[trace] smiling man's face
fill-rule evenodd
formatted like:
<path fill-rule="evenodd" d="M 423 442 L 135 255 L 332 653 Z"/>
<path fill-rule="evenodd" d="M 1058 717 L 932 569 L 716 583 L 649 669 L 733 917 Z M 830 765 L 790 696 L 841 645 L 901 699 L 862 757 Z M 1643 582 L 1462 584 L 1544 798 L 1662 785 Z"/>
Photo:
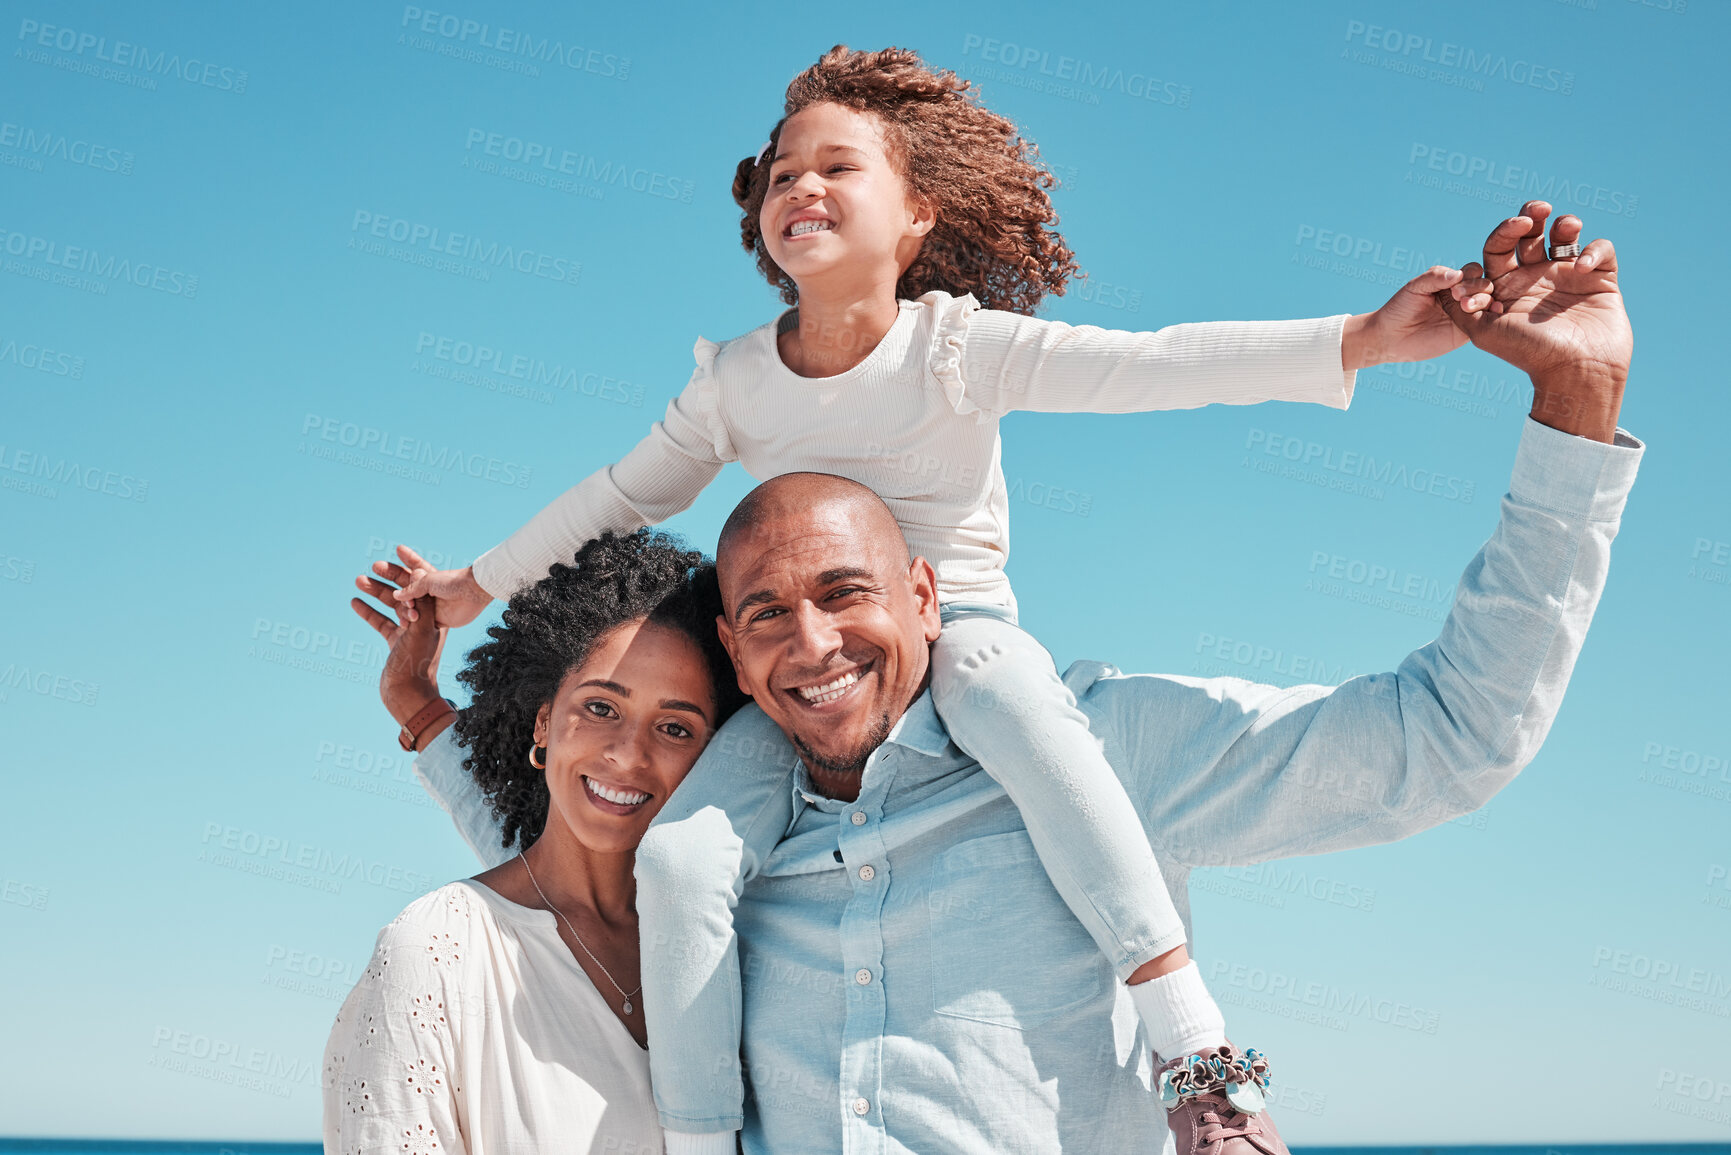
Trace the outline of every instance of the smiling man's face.
<path fill-rule="evenodd" d="M 924 687 L 929 665 L 929 646 L 940 630 L 934 574 L 925 559 L 909 559 L 899 528 L 879 499 L 848 481 L 811 473 L 774 478 L 748 499 L 761 502 L 752 525 L 725 530 L 717 558 L 724 612 L 718 620 L 721 638 L 733 660 L 740 685 L 783 730 L 812 771 L 815 784 L 840 797 L 852 797 L 865 761 Z"/>

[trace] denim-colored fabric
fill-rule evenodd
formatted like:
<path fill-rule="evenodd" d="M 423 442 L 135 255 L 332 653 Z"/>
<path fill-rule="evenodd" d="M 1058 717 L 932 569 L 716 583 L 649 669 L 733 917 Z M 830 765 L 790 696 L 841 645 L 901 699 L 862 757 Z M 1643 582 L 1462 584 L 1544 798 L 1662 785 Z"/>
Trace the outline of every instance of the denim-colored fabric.
<path fill-rule="evenodd" d="M 726 823 L 734 836 L 733 920 L 709 925 L 709 949 L 661 965 L 698 969 L 697 982 L 738 973 L 748 1085 L 743 1138 L 747 1152 L 1023 1152 L 1160 1150 L 1168 1131 L 1149 1087 L 1151 1061 L 1125 987 L 1045 876 L 1022 818 L 1001 787 L 950 741 L 928 696 L 920 697 L 868 763 L 857 803 L 821 799 L 767 718 L 751 707 L 723 729 L 654 827 L 658 836 L 677 836 L 681 822 Z M 1610 549 L 1644 447 L 1622 432 L 1611 447 L 1527 421 L 1496 531 L 1468 566 L 1438 639 L 1407 656 L 1395 670 L 1329 686 L 1268 687 L 1237 679 L 1123 674 L 1100 662 L 1076 662 L 1063 676 L 1141 814 L 1176 907 L 1188 922 L 1187 875 L 1194 866 L 1244 864 L 1394 841 L 1481 806 L 1533 758 L 1553 721 L 1607 577 Z M 497 844 L 492 819 L 457 764 L 460 754 L 444 735 L 418 759 L 417 770 L 480 853 Z M 717 1118 L 686 1129 L 721 1130 L 731 1121 Z M 645 924 L 645 968 L 657 956 Z"/>

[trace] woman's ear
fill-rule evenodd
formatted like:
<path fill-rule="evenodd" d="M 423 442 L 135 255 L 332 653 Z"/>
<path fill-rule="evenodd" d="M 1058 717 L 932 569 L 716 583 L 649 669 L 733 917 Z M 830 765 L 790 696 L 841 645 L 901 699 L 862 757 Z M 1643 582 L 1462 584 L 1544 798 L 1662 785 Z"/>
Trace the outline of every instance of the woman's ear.
<path fill-rule="evenodd" d="M 533 741 L 536 746 L 546 746 L 551 709 L 551 702 L 542 703 L 537 714 L 534 728 Z"/>

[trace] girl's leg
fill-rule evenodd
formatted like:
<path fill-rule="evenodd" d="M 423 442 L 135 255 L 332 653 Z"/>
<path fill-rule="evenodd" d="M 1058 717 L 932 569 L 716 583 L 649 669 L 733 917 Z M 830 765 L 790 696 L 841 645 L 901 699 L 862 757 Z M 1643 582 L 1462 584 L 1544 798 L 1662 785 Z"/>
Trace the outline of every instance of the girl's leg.
<path fill-rule="evenodd" d="M 1137 811 L 1046 650 L 1028 634 L 996 614 L 946 612 L 943 633 L 932 648 L 932 700 L 956 744 L 979 762 L 1018 806 L 1036 850 L 1055 888 L 1100 946 L 1121 979 L 1132 981 L 1131 993 L 1148 1030 L 1150 1045 L 1166 1059 L 1225 1042 L 1223 1019 L 1193 965 L 1179 951 L 1187 938 Z"/>
<path fill-rule="evenodd" d="M 642 951 L 642 1003 L 648 1029 L 652 1084 L 670 1154 L 734 1150 L 732 1133 L 742 1127 L 743 1087 L 740 1062 L 741 1010 L 739 963 L 732 915 L 743 887 L 784 834 L 792 818 L 792 776 L 797 757 L 778 728 L 754 706 L 747 706 L 723 725 L 648 830 L 636 853 L 635 870 Z"/>

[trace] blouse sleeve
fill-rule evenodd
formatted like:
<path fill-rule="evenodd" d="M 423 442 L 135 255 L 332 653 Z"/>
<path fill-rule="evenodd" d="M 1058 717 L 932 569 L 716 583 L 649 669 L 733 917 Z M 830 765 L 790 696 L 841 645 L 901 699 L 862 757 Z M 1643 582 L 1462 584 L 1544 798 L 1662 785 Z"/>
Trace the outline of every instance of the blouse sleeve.
<path fill-rule="evenodd" d="M 555 499 L 524 526 L 472 563 L 475 579 L 491 596 L 503 598 L 545 576 L 555 562 L 568 562 L 582 544 L 609 529 L 624 533 L 661 522 L 689 507 L 725 463 L 736 458 L 717 405 L 714 363 L 719 344 L 699 338 L 694 347 L 696 366 L 687 387 L 670 402 L 664 418 L 620 461 L 595 472 Z"/>
<path fill-rule="evenodd" d="M 1185 323 L 1140 333 L 1038 319 L 981 307 L 970 293 L 958 299 L 937 291 L 920 298 L 937 309 L 931 371 L 958 414 L 979 413 L 984 420 L 1013 411 L 1121 413 L 1198 407 L 1209 404 L 1251 404 L 1269 400 L 1307 401 L 1344 409 L 1350 402 L 1356 375 L 1341 368 L 1341 334 L 1347 315 L 1297 321 Z"/>
<path fill-rule="evenodd" d="M 459 906 L 464 902 L 448 889 L 425 896 L 381 932 L 366 971 L 341 1008 L 327 1046 L 324 1065 L 324 1141 L 326 1155 L 465 1155 L 467 1146 L 455 1097 L 461 1093 L 461 1074 L 453 1032 L 459 1029 L 460 984 L 455 979 L 468 936 L 456 918 L 426 919 L 424 910 L 432 904 Z"/>

